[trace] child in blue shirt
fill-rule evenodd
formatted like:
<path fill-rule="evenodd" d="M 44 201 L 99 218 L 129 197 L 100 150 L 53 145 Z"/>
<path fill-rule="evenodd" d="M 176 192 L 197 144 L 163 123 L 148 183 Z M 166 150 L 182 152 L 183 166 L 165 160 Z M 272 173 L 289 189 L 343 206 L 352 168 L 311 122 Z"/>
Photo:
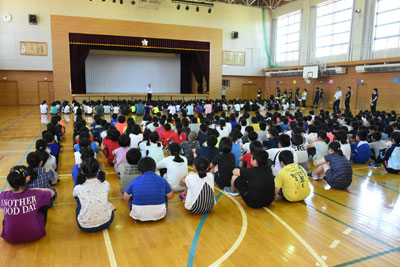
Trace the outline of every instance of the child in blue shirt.
<path fill-rule="evenodd" d="M 110 122 L 111 125 L 114 126 L 116 126 L 114 125 L 118 122 L 117 117 L 118 119 L 118 114 L 113 113 L 112 116 L 112 120 Z"/>
<path fill-rule="evenodd" d="M 355 163 L 361 164 L 365 164 L 370 158 L 371 156 L 371 152 L 370 147 L 367 141 L 368 132 L 363 130 L 359 130 L 356 137 L 356 142 L 351 145 L 351 160 Z"/>

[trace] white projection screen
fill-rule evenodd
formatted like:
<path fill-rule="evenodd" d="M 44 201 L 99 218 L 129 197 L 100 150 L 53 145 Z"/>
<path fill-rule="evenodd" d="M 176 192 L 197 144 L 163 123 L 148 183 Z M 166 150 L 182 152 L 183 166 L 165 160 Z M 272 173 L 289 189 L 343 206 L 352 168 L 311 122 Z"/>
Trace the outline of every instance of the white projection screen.
<path fill-rule="evenodd" d="M 181 66 L 179 54 L 167 53 L 134 52 L 124 51 L 91 50 L 89 55 L 86 60 L 85 65 L 86 93 L 91 94 L 146 94 L 147 85 L 150 83 L 153 89 L 153 94 L 180 94 L 180 80 Z"/>

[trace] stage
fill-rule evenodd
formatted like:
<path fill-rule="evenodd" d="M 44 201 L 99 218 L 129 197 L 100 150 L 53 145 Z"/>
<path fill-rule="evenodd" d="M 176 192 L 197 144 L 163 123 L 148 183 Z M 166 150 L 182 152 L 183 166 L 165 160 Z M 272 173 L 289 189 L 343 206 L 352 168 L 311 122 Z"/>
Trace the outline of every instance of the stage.
<path fill-rule="evenodd" d="M 90 101 L 94 101 L 101 100 L 99 101 L 110 100 L 147 100 L 147 94 L 72 94 L 72 100 L 75 100 L 81 103 L 83 100 Z M 165 101 L 178 100 L 182 100 L 186 101 L 193 100 L 204 100 L 209 99 L 209 94 L 152 94 L 152 101 L 156 101 L 161 100 Z"/>

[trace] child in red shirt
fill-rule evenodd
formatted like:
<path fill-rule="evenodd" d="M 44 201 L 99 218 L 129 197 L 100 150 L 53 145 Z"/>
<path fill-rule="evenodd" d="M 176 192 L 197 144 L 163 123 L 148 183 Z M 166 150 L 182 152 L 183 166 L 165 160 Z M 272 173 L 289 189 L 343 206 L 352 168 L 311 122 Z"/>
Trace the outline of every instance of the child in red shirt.
<path fill-rule="evenodd" d="M 239 167 L 242 168 L 246 167 L 247 168 L 253 168 L 253 166 L 251 164 L 252 156 L 254 152 L 254 151 L 258 149 L 263 150 L 263 146 L 262 146 L 261 142 L 257 141 L 252 141 L 250 145 L 250 153 L 247 153 L 245 154 L 239 159 L 240 161 Z M 244 163 L 246 163 L 246 166 L 244 166 Z"/>
<path fill-rule="evenodd" d="M 168 142 L 171 142 L 181 144 L 185 141 L 186 141 L 186 133 L 183 132 L 183 127 L 182 123 L 178 122 L 177 124 L 176 122 L 176 128 L 177 132 L 175 132 L 168 138 Z"/>
<path fill-rule="evenodd" d="M 114 157 L 113 153 L 112 152 L 116 149 L 120 147 L 118 141 L 120 134 L 120 133 L 116 128 L 110 130 L 110 131 L 104 139 L 103 142 L 104 146 L 103 153 L 109 163 L 109 164 L 113 165 Z"/>
<path fill-rule="evenodd" d="M 164 126 L 165 130 L 162 134 L 160 141 L 162 142 L 164 147 L 168 146 L 167 145 L 168 140 L 170 136 L 174 134 L 174 131 L 171 131 L 171 125 L 168 123 L 167 122 Z"/>

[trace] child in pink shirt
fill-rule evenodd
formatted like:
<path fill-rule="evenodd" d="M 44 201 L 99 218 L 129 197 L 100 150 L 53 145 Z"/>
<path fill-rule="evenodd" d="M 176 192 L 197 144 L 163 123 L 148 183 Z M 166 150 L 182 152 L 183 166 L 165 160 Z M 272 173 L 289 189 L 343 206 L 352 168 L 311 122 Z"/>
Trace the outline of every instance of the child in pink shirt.
<path fill-rule="evenodd" d="M 127 135 L 121 135 L 118 140 L 118 143 L 120 147 L 116 149 L 112 152 L 114 156 L 114 168 L 117 174 L 118 174 L 118 169 L 119 165 L 123 163 L 127 163 L 126 154 L 129 151 L 130 147 L 130 137 Z"/>

